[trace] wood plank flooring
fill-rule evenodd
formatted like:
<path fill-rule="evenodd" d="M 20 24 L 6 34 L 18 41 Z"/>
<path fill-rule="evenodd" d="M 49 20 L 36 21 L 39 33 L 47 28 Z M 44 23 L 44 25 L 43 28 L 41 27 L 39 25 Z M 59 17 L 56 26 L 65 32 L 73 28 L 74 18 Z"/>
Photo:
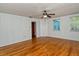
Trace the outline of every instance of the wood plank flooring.
<path fill-rule="evenodd" d="M 57 38 L 45 37 L 41 37 L 39 38 L 34 38 L 33 42 L 32 40 L 30 40 L 21 42 L 6 46 L 0 48 L 0 56 L 79 56 L 79 41 L 75 41 L 62 39 Z"/>

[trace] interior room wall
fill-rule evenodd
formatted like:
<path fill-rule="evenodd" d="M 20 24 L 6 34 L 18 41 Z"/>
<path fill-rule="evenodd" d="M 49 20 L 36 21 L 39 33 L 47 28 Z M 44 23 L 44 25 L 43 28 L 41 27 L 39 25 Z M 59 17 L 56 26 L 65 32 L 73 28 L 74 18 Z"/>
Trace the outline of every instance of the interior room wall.
<path fill-rule="evenodd" d="M 30 40 L 32 38 L 31 34 L 32 36 L 31 27 L 31 23 L 32 21 L 36 22 L 36 33 L 37 37 L 42 37 L 46 36 L 51 37 L 63 38 L 66 39 L 75 40 L 79 41 L 79 32 L 71 32 L 70 29 L 70 23 L 69 23 L 71 19 L 69 18 L 73 16 L 78 16 L 79 14 L 75 14 L 66 16 L 58 17 L 58 18 L 46 19 L 38 19 L 25 17 L 21 16 L 13 15 L 5 13 L 0 13 L 0 47 L 3 46 L 19 42 L 27 40 Z M 59 31 L 54 31 L 53 28 L 53 20 L 56 19 L 57 19 L 60 18 L 61 24 L 61 30 Z"/>
<path fill-rule="evenodd" d="M 43 36 L 48 36 L 48 20 L 46 19 L 41 19 L 40 24 L 40 36 L 43 37 L 41 36 L 45 37 Z"/>
<path fill-rule="evenodd" d="M 47 19 L 38 19 L 32 18 L 32 22 L 36 22 L 36 33 L 37 37 L 41 37 L 48 36 L 48 23 L 49 23 Z"/>
<path fill-rule="evenodd" d="M 13 15 L 4 13 L 0 13 L 0 47 L 3 46 L 11 44 L 22 41 L 31 39 L 31 20 L 30 19 L 26 17 Z"/>
<path fill-rule="evenodd" d="M 76 31 L 72 32 L 74 31 L 70 31 L 70 21 L 71 21 L 70 17 L 75 16 L 79 16 L 79 14 L 72 14 L 74 15 L 69 15 L 56 18 L 51 19 L 49 20 L 48 31 L 49 33 L 47 34 L 51 37 L 54 37 L 67 39 L 79 41 L 79 32 L 74 32 Z M 60 25 L 60 31 L 54 31 L 53 28 L 53 20 L 56 19 L 60 19 L 60 23 L 61 27 Z"/>

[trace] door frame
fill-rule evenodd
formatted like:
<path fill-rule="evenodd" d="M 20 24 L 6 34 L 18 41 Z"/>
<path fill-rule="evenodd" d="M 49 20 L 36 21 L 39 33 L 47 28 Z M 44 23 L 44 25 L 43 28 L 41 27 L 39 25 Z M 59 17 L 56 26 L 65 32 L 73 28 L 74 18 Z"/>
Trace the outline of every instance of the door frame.
<path fill-rule="evenodd" d="M 33 34 L 32 27 L 32 23 L 34 22 L 35 23 L 34 27 L 35 31 L 35 37 L 34 38 L 38 37 L 37 36 L 37 34 L 36 23 L 37 22 L 33 21 L 31 23 L 31 37 L 33 38 L 32 32 Z"/>

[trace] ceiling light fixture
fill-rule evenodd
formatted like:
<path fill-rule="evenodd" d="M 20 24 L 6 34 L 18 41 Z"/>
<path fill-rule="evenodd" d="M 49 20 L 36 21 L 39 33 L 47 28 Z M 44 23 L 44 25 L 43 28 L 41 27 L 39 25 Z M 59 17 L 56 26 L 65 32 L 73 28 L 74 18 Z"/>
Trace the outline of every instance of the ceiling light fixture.
<path fill-rule="evenodd" d="M 45 18 L 47 18 L 47 14 L 45 9 L 44 11 L 43 16 Z"/>
<path fill-rule="evenodd" d="M 48 16 L 46 15 L 42 16 L 45 18 Z"/>

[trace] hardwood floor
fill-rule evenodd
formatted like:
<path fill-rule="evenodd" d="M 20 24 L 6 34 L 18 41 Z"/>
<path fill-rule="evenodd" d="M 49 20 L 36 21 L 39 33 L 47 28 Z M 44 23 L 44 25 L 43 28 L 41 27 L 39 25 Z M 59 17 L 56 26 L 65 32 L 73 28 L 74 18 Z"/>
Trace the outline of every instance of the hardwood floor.
<path fill-rule="evenodd" d="M 79 41 L 74 41 L 62 39 L 47 37 L 43 37 L 39 38 L 35 38 L 37 39 L 34 38 L 33 42 L 32 40 L 25 41 L 10 45 L 6 46 L 0 48 L 0 56 L 79 56 Z"/>

